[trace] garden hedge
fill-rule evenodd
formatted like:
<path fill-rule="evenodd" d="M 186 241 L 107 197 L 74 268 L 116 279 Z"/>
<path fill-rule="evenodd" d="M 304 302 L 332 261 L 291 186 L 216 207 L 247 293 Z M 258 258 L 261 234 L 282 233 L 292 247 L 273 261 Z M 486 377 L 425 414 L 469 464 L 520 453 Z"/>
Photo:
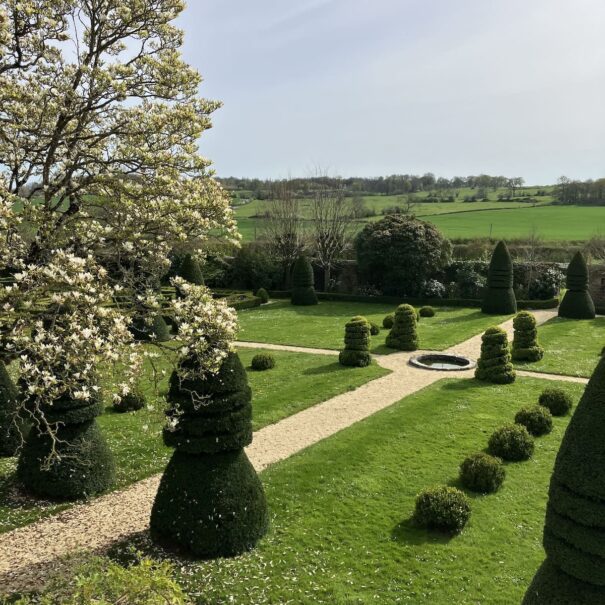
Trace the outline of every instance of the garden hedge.
<path fill-rule="evenodd" d="M 299 256 L 295 262 L 292 271 L 292 296 L 291 301 L 293 305 L 302 306 L 318 305 L 318 300 L 314 288 L 314 278 L 313 269 L 307 257 L 305 256 Z"/>
<path fill-rule="evenodd" d="M 583 255 L 578 250 L 571 261 L 567 270 L 567 290 L 559 307 L 559 316 L 564 318 L 577 319 L 593 319 L 596 313 L 594 303 L 588 289 L 589 279 L 587 266 Z"/>
<path fill-rule="evenodd" d="M 517 312 L 517 304 L 513 288 L 513 266 L 511 258 L 505 243 L 501 240 L 494 250 L 488 270 L 487 286 L 485 291 L 481 308 L 482 312 L 488 314 L 511 314 Z"/>
<path fill-rule="evenodd" d="M 18 390 L 9 375 L 4 362 L 0 358 L 0 457 L 11 457 L 15 455 L 21 443 L 26 431 L 26 427 L 19 414 L 19 397 Z"/>
<path fill-rule="evenodd" d="M 190 283 L 197 285 L 205 285 L 205 283 L 202 271 L 198 261 L 194 258 L 192 254 L 186 254 L 183 259 L 177 271 L 177 275 Z"/>
<path fill-rule="evenodd" d="M 546 553 L 546 561 L 536 575 L 525 596 L 524 603 L 528 605 L 547 603 L 579 603 L 600 604 L 605 603 L 605 475 L 601 472 L 605 464 L 605 359 L 601 358 L 568 425 L 557 456 L 550 484 L 545 523 L 543 543 Z"/>
<path fill-rule="evenodd" d="M 414 351 L 418 349 L 419 343 L 417 333 L 417 315 L 416 310 L 410 305 L 405 304 L 398 306 L 395 314 L 393 326 L 386 338 L 386 346 L 390 348 L 406 351 Z"/>
<path fill-rule="evenodd" d="M 370 340 L 370 325 L 368 321 L 365 317 L 357 316 L 348 321 L 345 327 L 345 338 L 344 336 L 345 348 L 339 355 L 339 361 L 342 366 L 363 367 L 370 365 L 371 361 L 371 356 L 369 352 Z"/>
<path fill-rule="evenodd" d="M 231 352 L 223 363 L 218 373 L 205 378 L 181 379 L 175 371 L 171 376 L 168 398 L 171 407 L 167 413 L 172 422 L 164 431 L 164 443 L 176 449 L 162 477 L 152 510 L 150 528 L 152 538 L 159 543 L 177 546 L 199 557 L 210 558 L 235 556 L 251 549 L 268 529 L 268 513 L 263 487 L 243 448 L 252 442 L 251 405 L 251 392 L 243 366 L 237 354 Z M 187 359 L 182 362 L 185 368 L 195 368 L 196 359 Z"/>
<path fill-rule="evenodd" d="M 498 327 L 491 327 L 486 330 L 482 337 L 481 354 L 476 366 L 475 377 L 479 380 L 499 384 L 508 384 L 514 382 L 516 375 L 511 362 L 511 356 L 506 332 L 502 329 Z"/>
<path fill-rule="evenodd" d="M 538 340 L 537 325 L 534 315 L 526 311 L 521 311 L 515 317 L 513 321 L 514 335 L 512 346 L 512 359 L 518 361 L 524 361 L 535 362 L 541 360 L 544 354 L 544 349 L 539 345 Z"/>

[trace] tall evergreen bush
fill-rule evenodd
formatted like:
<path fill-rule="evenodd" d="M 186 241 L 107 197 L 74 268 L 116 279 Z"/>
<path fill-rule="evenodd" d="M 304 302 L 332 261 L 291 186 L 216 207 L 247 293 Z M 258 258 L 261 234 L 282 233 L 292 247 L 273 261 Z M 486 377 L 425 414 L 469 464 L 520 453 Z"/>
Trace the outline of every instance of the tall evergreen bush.
<path fill-rule="evenodd" d="M 178 269 L 177 274 L 187 282 L 197 285 L 204 285 L 205 283 L 202 271 L 198 261 L 194 258 L 192 254 L 186 254 L 183 259 Z"/>
<path fill-rule="evenodd" d="M 418 349 L 419 344 L 417 332 L 417 314 L 415 308 L 408 304 L 402 304 L 396 309 L 393 326 L 386 338 L 386 346 L 390 348 L 406 351 L 413 351 Z"/>
<path fill-rule="evenodd" d="M 513 287 L 513 267 L 512 260 L 506 245 L 503 241 L 500 241 L 494 249 L 488 271 L 487 286 L 484 293 L 482 308 L 482 312 L 488 314 L 512 314 L 517 312 L 517 305 Z"/>
<path fill-rule="evenodd" d="M 370 325 L 366 317 L 356 316 L 349 321 L 345 327 L 345 346 L 344 350 L 340 352 L 339 357 L 340 364 L 345 366 L 362 367 L 370 365 L 371 361 L 371 356 L 369 352 L 369 348 L 371 336 L 370 331 Z"/>
<path fill-rule="evenodd" d="M 605 359 L 602 357 L 591 378 L 564 435 L 556 460 L 550 484 L 543 541 L 547 559 L 538 571 L 525 596 L 524 605 L 547 605 L 577 604 L 600 605 L 605 602 L 605 476 L 602 471 L 605 465 Z"/>
<path fill-rule="evenodd" d="M 559 307 L 559 316 L 572 319 L 593 319 L 595 316 L 595 309 L 593 301 L 588 289 L 589 280 L 588 269 L 583 255 L 578 250 L 571 261 L 567 270 L 567 280 L 566 282 L 567 290 Z"/>
<path fill-rule="evenodd" d="M 198 557 L 207 558 L 234 556 L 252 548 L 265 533 L 268 526 L 268 513 L 264 492 L 259 479 L 243 448 L 252 442 L 251 405 L 251 392 L 243 365 L 236 353 L 230 353 L 216 375 L 210 375 L 206 378 L 183 379 L 175 372 L 171 377 L 168 399 L 171 405 L 168 415 L 171 421 L 164 431 L 164 442 L 175 451 L 162 477 L 152 510 L 150 524 L 152 538 L 160 543 L 176 545 Z M 196 359 L 187 359 L 183 363 L 186 368 L 195 367 Z"/>
<path fill-rule="evenodd" d="M 491 327 L 486 330 L 482 337 L 481 353 L 474 376 L 479 380 L 499 384 L 506 384 L 514 382 L 516 375 L 511 362 L 511 355 L 506 332 L 502 329 L 498 327 Z"/>
<path fill-rule="evenodd" d="M 515 317 L 513 321 L 514 335 L 512 346 L 512 358 L 517 361 L 526 361 L 535 362 L 541 360 L 544 354 L 544 349 L 538 344 L 537 327 L 534 315 L 526 311 L 521 311 Z"/>
<path fill-rule="evenodd" d="M 292 296 L 291 301 L 293 305 L 302 306 L 317 305 L 318 301 L 314 288 L 314 276 L 311 264 L 306 256 L 301 256 L 295 261 L 292 272 Z"/>

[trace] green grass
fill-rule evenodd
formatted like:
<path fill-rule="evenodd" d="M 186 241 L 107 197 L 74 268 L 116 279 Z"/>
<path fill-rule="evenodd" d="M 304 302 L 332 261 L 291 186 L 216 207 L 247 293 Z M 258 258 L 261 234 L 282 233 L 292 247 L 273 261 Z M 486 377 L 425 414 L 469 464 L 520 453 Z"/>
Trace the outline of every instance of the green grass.
<path fill-rule="evenodd" d="M 341 349 L 344 345 L 344 325 L 353 316 L 362 315 L 381 326 L 384 316 L 394 311 L 395 306 L 372 303 L 322 302 L 318 306 L 302 307 L 294 307 L 287 301 L 278 301 L 267 306 L 241 311 L 239 315 L 240 327 L 238 338 L 243 341 L 292 345 L 330 349 Z M 483 331 L 489 327 L 503 322 L 508 316 L 486 316 L 476 309 L 438 307 L 435 318 L 422 318 L 418 326 L 421 349 L 444 350 L 469 338 Z M 386 353 L 393 351 L 383 346 L 388 330 L 382 329 L 379 335 L 372 337 L 373 352 Z"/>
<path fill-rule="evenodd" d="M 423 488 L 437 484 L 456 484 L 458 467 L 466 455 L 483 449 L 493 429 L 511 420 L 519 407 L 536 401 L 541 390 L 552 382 L 524 378 L 509 386 L 485 386 L 473 380 L 444 380 L 262 472 L 272 517 L 271 531 L 254 551 L 236 559 L 199 563 L 179 562 L 183 585 L 201 599 L 199 603 L 253 605 L 284 603 L 346 605 L 410 603 L 438 605 L 490 603 L 506 605 L 519 602 L 543 556 L 541 539 L 548 483 L 567 418 L 554 418 L 554 433 L 537 440 L 534 458 L 527 462 L 507 465 L 507 475 L 502 491 L 490 496 L 471 495 L 472 518 L 460 537 L 450 538 L 415 527 L 411 519 L 416 494 Z M 577 402 L 582 390 L 580 384 L 560 384 Z"/>
<path fill-rule="evenodd" d="M 540 343 L 545 350 L 545 354 L 542 360 L 536 363 L 516 363 L 517 367 L 533 371 L 540 372 L 583 377 L 590 377 L 599 360 L 600 353 L 605 345 L 605 318 L 598 317 L 593 320 L 579 320 L 556 318 L 549 321 L 538 328 L 538 334 Z"/>
<path fill-rule="evenodd" d="M 337 363 L 337 359 L 329 356 L 303 353 L 272 352 L 276 360 L 276 368 L 265 372 L 248 371 L 248 378 L 253 391 L 253 425 L 255 430 L 389 373 L 375 364 L 366 368 L 344 368 Z M 164 422 L 164 396 L 167 386 L 166 375 L 159 386 L 159 395 L 154 393 L 149 380 L 143 384 L 151 408 L 128 414 L 117 414 L 109 406 L 98 421 L 115 456 L 117 467 L 117 489 L 162 471 L 172 451 L 163 445 L 161 433 Z M 37 502 L 21 497 L 14 485 L 13 475 L 15 459 L 0 459 L 0 533 L 32 522 L 42 517 L 56 513 L 70 505 Z M 240 356 L 248 370 L 252 356 L 261 350 L 255 349 L 241 349 Z M 168 369 L 167 363 L 159 363 L 159 369 Z"/>

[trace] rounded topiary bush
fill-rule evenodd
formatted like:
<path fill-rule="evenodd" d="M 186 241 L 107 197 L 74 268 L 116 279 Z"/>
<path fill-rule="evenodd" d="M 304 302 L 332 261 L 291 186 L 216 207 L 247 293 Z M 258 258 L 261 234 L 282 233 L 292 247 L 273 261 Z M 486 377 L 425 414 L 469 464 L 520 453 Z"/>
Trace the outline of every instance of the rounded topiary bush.
<path fill-rule="evenodd" d="M 419 526 L 451 533 L 459 533 L 464 527 L 470 518 L 471 510 L 467 496 L 461 491 L 453 487 L 439 486 L 424 490 L 417 495 L 415 505 L 414 520 Z"/>
<path fill-rule="evenodd" d="M 197 285 L 205 285 L 203 274 L 198 260 L 191 254 L 186 254 L 178 268 L 177 275 L 188 282 Z"/>
<path fill-rule="evenodd" d="M 500 459 L 483 452 L 479 452 L 468 457 L 464 460 L 460 466 L 460 480 L 463 486 L 469 490 L 481 493 L 492 493 L 497 491 L 501 486 L 505 477 L 505 469 Z"/>
<path fill-rule="evenodd" d="M 370 326 L 366 318 L 361 316 L 356 316 L 349 321 L 345 327 L 345 349 L 339 353 L 339 361 L 341 365 L 355 367 L 363 367 L 368 366 L 371 362 L 371 356 L 369 352 L 370 340 Z"/>
<path fill-rule="evenodd" d="M 113 408 L 115 412 L 122 413 L 137 411 L 144 408 L 146 404 L 146 400 L 145 395 L 140 388 L 132 389 L 127 395 L 121 397 L 120 400 L 113 403 Z"/>
<path fill-rule="evenodd" d="M 543 358 L 544 350 L 538 343 L 536 321 L 534 315 L 526 311 L 521 311 L 515 317 L 513 321 L 514 335 L 512 346 L 512 358 L 517 361 L 526 361 L 533 362 L 538 361 Z"/>
<path fill-rule="evenodd" d="M 171 377 L 168 398 L 171 407 L 167 413 L 172 421 L 164 431 L 164 444 L 176 449 L 162 477 L 152 510 L 150 521 L 151 538 L 163 544 L 178 546 L 200 557 L 207 558 L 235 556 L 249 550 L 267 531 L 269 518 L 263 487 L 243 448 L 252 442 L 252 423 L 251 392 L 243 366 L 237 354 L 231 352 L 223 362 L 218 373 L 203 377 L 183 378 L 175 371 Z M 196 359 L 186 359 L 181 362 L 183 368 L 195 368 Z"/>
<path fill-rule="evenodd" d="M 369 322 L 370 328 L 370 334 L 373 336 L 380 334 L 380 326 L 374 322 Z"/>
<path fill-rule="evenodd" d="M 548 408 L 540 405 L 534 405 L 525 407 L 518 411 L 515 417 L 515 423 L 524 426 L 532 436 L 538 437 L 550 433 L 553 427 L 552 415 Z"/>
<path fill-rule="evenodd" d="M 567 290 L 559 307 L 558 316 L 573 319 L 593 319 L 595 316 L 595 307 L 591 296 L 588 290 L 589 280 L 588 268 L 585 259 L 579 250 L 574 256 L 568 267 L 566 284 Z"/>
<path fill-rule="evenodd" d="M 15 455 L 27 431 L 24 423 L 20 416 L 19 411 L 20 404 L 18 390 L 8 373 L 4 361 L 0 360 L 0 457 L 11 457 Z"/>
<path fill-rule="evenodd" d="M 480 380 L 497 384 L 508 384 L 514 382 L 516 375 L 511 362 L 511 356 L 506 332 L 502 329 L 498 327 L 490 327 L 482 336 L 481 354 L 476 366 L 475 377 Z"/>
<path fill-rule="evenodd" d="M 410 304 L 402 304 L 396 309 L 393 325 L 386 339 L 386 346 L 390 348 L 406 351 L 413 351 L 418 349 L 417 323 L 416 310 Z"/>
<path fill-rule="evenodd" d="M 489 265 L 487 283 L 482 304 L 482 312 L 488 314 L 512 314 L 517 312 L 517 305 L 513 287 L 513 263 L 505 243 L 501 240 L 495 248 Z"/>
<path fill-rule="evenodd" d="M 395 313 L 390 313 L 383 318 L 382 325 L 384 329 L 389 329 L 389 330 L 393 327 L 395 315 Z"/>
<path fill-rule="evenodd" d="M 258 371 L 263 371 L 268 370 L 274 368 L 276 363 L 273 355 L 269 353 L 259 353 L 254 356 L 251 361 L 251 366 L 253 370 Z"/>
<path fill-rule="evenodd" d="M 419 313 L 420 317 L 428 318 L 433 317 L 434 317 L 436 313 L 434 308 L 431 306 L 424 306 L 419 309 Z"/>
<path fill-rule="evenodd" d="M 263 288 L 259 288 L 256 292 L 256 296 L 261 299 L 261 304 L 265 304 L 269 302 L 269 296 L 267 290 Z"/>
<path fill-rule="evenodd" d="M 553 416 L 565 416 L 570 412 L 573 406 L 572 398 L 564 390 L 557 388 L 546 388 L 541 394 L 539 398 L 539 404 L 547 408 Z"/>
<path fill-rule="evenodd" d="M 150 318 L 144 315 L 144 311 L 139 311 L 133 318 L 130 326 L 130 330 L 136 340 L 145 342 L 149 341 L 164 342 L 170 339 L 170 330 L 164 318 L 161 314 L 157 313 Z"/>
<path fill-rule="evenodd" d="M 319 304 L 314 288 L 314 278 L 313 269 L 309 261 L 306 256 L 300 256 L 295 262 L 292 271 L 292 291 L 291 304 L 299 306 L 307 306 Z"/>
<path fill-rule="evenodd" d="M 489 439 L 488 446 L 489 453 L 502 459 L 508 461 L 521 461 L 529 459 L 533 453 L 534 449 L 534 442 L 526 427 L 518 424 L 503 425 L 493 433 Z"/>

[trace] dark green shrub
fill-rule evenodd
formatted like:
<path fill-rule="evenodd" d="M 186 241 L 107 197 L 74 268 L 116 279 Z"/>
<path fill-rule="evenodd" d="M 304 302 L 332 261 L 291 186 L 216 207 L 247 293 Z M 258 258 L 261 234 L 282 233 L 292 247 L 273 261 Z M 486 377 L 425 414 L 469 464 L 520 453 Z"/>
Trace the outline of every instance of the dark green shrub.
<path fill-rule="evenodd" d="M 460 466 L 460 481 L 465 488 L 479 493 L 492 493 L 497 491 L 501 486 L 505 477 L 505 470 L 501 460 L 483 452 L 480 452 L 467 457 Z"/>
<path fill-rule="evenodd" d="M 417 322 L 416 310 L 411 305 L 403 304 L 398 307 L 395 313 L 393 326 L 386 339 L 386 346 L 390 348 L 406 351 L 413 351 L 418 349 Z"/>
<path fill-rule="evenodd" d="M 513 321 L 514 331 L 514 336 L 512 346 L 512 359 L 519 361 L 528 361 L 532 362 L 539 361 L 544 356 L 544 349 L 538 344 L 536 321 L 534 315 L 526 311 L 521 311 L 515 317 Z"/>
<path fill-rule="evenodd" d="M 534 449 L 534 442 L 526 427 L 519 424 L 511 424 L 502 426 L 493 433 L 489 439 L 488 446 L 489 453 L 502 459 L 508 461 L 521 461 L 529 459 L 533 453 Z"/>
<path fill-rule="evenodd" d="M 470 518 L 471 510 L 468 499 L 462 491 L 452 487 L 440 486 L 424 490 L 416 496 L 414 519 L 419 526 L 451 533 L 460 533 Z"/>
<path fill-rule="evenodd" d="M 546 388 L 541 394 L 539 398 L 539 404 L 547 408 L 553 416 L 565 416 L 571 411 L 573 404 L 571 397 L 564 390 L 556 388 Z"/>
<path fill-rule="evenodd" d="M 269 302 L 269 296 L 267 291 L 263 288 L 259 288 L 256 293 L 256 297 L 260 298 L 261 300 L 261 304 L 265 304 Z"/>
<path fill-rule="evenodd" d="M 252 358 L 251 365 L 252 369 L 256 371 L 263 371 L 271 369 L 275 367 L 275 358 L 269 353 L 259 353 Z"/>
<path fill-rule="evenodd" d="M 605 358 L 601 358 L 569 423 L 559 450 L 551 479 L 546 513 L 543 542 L 547 557 L 546 562 L 535 577 L 525 597 L 525 603 L 605 603 L 605 476 L 602 471 L 605 465 Z M 544 601 L 552 595 L 554 600 Z"/>
<path fill-rule="evenodd" d="M 223 363 L 218 373 L 205 378 L 183 379 L 175 372 L 171 377 L 168 398 L 171 407 L 167 413 L 172 422 L 164 431 L 164 443 L 176 449 L 162 477 L 152 510 L 150 522 L 151 537 L 158 542 L 178 546 L 200 557 L 207 558 L 234 556 L 251 549 L 268 529 L 268 513 L 262 485 L 243 448 L 252 441 L 251 406 L 251 392 L 244 369 L 236 353 L 230 353 Z M 185 368 L 196 367 L 195 359 L 186 359 L 181 362 Z M 205 403 L 199 406 L 200 397 Z"/>
<path fill-rule="evenodd" d="M 539 405 L 534 405 L 525 407 L 518 411 L 515 417 L 515 423 L 525 426 L 530 434 L 537 437 L 550 433 L 553 426 L 552 419 L 552 415 L 546 407 Z"/>
<path fill-rule="evenodd" d="M 26 433 L 26 426 L 20 416 L 19 411 L 20 404 L 18 391 L 8 373 L 4 363 L 0 358 L 0 457 L 11 457 L 15 455 Z"/>
<path fill-rule="evenodd" d="M 577 251 L 568 267 L 567 274 L 567 290 L 559 307 L 559 316 L 572 319 L 593 319 L 595 316 L 595 310 L 594 303 L 588 290 L 589 277 L 588 270 L 585 260 L 580 251 Z"/>
<path fill-rule="evenodd" d="M 203 285 L 205 284 L 203 275 L 198 261 L 194 258 L 192 254 L 186 254 L 183 259 L 178 269 L 177 275 L 188 282 L 197 285 Z"/>
<path fill-rule="evenodd" d="M 497 245 L 492 256 L 488 271 L 487 286 L 484 294 L 482 306 L 482 312 L 489 314 L 511 314 L 517 312 L 517 305 L 513 287 L 513 266 L 511 257 L 505 243 L 501 241 Z"/>
<path fill-rule="evenodd" d="M 380 326 L 374 322 L 369 322 L 370 326 L 370 333 L 373 337 L 380 334 Z"/>
<path fill-rule="evenodd" d="M 292 271 L 292 297 L 291 301 L 293 305 L 302 306 L 317 305 L 318 301 L 314 288 L 314 276 L 312 267 L 306 256 L 300 256 L 295 262 Z"/>
<path fill-rule="evenodd" d="M 370 340 L 370 326 L 366 318 L 360 316 L 356 316 L 349 321 L 345 327 L 345 338 L 344 336 L 345 348 L 339 355 L 339 361 L 342 366 L 363 367 L 370 365 L 371 361 L 371 356 L 369 352 Z"/>
<path fill-rule="evenodd" d="M 143 313 L 145 311 L 138 311 L 133 318 L 130 326 L 130 330 L 136 340 L 145 342 L 147 341 L 164 342 L 170 339 L 170 330 L 163 316 L 158 313 L 154 314 L 151 318 Z"/>
<path fill-rule="evenodd" d="M 435 311 L 433 307 L 429 306 L 424 306 L 419 309 L 419 316 L 422 317 L 426 318 L 430 318 L 435 316 Z"/>
<path fill-rule="evenodd" d="M 508 384 L 514 382 L 516 375 L 512 365 L 510 351 L 506 332 L 502 329 L 498 327 L 490 327 L 482 336 L 481 354 L 476 366 L 475 377 L 480 380 L 497 384 Z"/>
<path fill-rule="evenodd" d="M 395 313 L 390 313 L 384 317 L 382 322 L 383 328 L 388 329 L 390 330 L 393 326 L 394 323 Z"/>
<path fill-rule="evenodd" d="M 119 401 L 113 403 L 113 410 L 119 413 L 123 413 L 137 411 L 145 407 L 146 403 L 145 393 L 139 388 L 135 388 L 126 395 L 122 397 Z"/>
<path fill-rule="evenodd" d="M 438 230 L 434 225 L 405 215 L 390 215 L 376 222 L 368 223 L 356 237 L 355 246 L 360 278 L 363 283 L 372 285 L 388 295 L 396 295 L 417 296 L 421 295 L 424 284 L 431 276 L 449 263 L 451 252 L 451 244 Z"/>
<path fill-rule="evenodd" d="M 249 290 L 257 289 L 261 287 L 267 290 L 277 289 L 284 286 L 282 270 L 276 260 L 270 253 L 266 245 L 252 243 L 243 244 L 231 261 L 224 282 L 225 287 Z"/>

